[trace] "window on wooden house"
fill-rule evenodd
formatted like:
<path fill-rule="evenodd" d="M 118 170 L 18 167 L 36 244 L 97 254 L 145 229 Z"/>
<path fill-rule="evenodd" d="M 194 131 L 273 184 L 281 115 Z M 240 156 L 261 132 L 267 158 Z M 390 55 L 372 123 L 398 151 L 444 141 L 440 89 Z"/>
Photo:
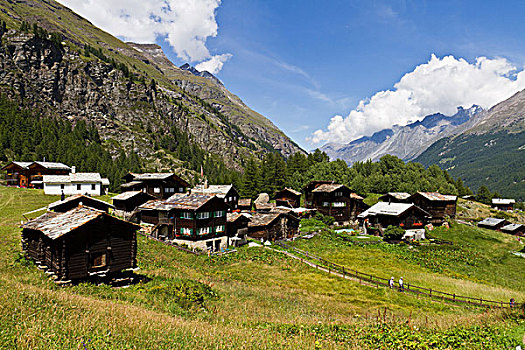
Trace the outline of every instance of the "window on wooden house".
<path fill-rule="evenodd" d="M 77 184 L 76 187 L 78 192 L 79 191 L 81 190 L 81 184 Z"/>
<path fill-rule="evenodd" d="M 334 202 L 333 205 L 333 207 L 346 207 L 346 202 Z"/>
<path fill-rule="evenodd" d="M 206 235 L 210 233 L 211 233 L 211 227 L 201 227 L 203 228 L 198 228 L 197 231 L 198 235 Z"/>
<path fill-rule="evenodd" d="M 214 217 L 224 217 L 226 214 L 226 212 L 224 211 L 215 211 L 214 213 Z"/>
<path fill-rule="evenodd" d="M 201 212 L 197 213 L 197 219 L 205 219 L 210 218 L 210 212 Z"/>
<path fill-rule="evenodd" d="M 339 191 L 335 192 L 335 194 L 336 197 L 340 197 L 344 194 L 343 193 L 342 191 Z"/>
<path fill-rule="evenodd" d="M 193 217 L 192 212 L 181 212 L 180 217 L 182 219 L 192 219 Z"/>
<path fill-rule="evenodd" d="M 90 267 L 93 268 L 99 268 L 107 266 L 107 254 L 105 253 L 96 253 L 91 255 L 90 263 Z"/>
<path fill-rule="evenodd" d="M 325 207 L 329 207 L 330 206 L 330 202 L 324 202 L 321 204 Z"/>
<path fill-rule="evenodd" d="M 160 193 L 161 191 L 160 187 L 155 187 L 154 189 L 154 193 Z"/>
<path fill-rule="evenodd" d="M 96 184 L 92 184 L 91 186 L 91 190 L 94 190 L 92 191 L 96 190 Z"/>
<path fill-rule="evenodd" d="M 179 193 L 183 193 L 184 191 L 184 187 L 179 187 Z"/>
<path fill-rule="evenodd" d="M 188 228 L 181 228 L 180 231 L 182 235 L 192 235 L 193 231 L 192 229 Z"/>
<path fill-rule="evenodd" d="M 223 225 L 218 225 L 217 227 L 216 225 L 215 231 L 216 233 L 220 233 L 224 232 L 225 228 L 225 226 Z"/>

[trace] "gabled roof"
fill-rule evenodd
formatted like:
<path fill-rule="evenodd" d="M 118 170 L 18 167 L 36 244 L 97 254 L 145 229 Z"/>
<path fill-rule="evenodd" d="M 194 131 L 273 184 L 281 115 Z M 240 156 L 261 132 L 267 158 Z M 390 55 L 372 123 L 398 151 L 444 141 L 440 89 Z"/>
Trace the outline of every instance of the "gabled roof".
<path fill-rule="evenodd" d="M 250 227 L 266 226 L 270 224 L 275 220 L 281 216 L 281 213 L 269 212 L 271 213 L 257 213 L 253 214 L 248 225 Z"/>
<path fill-rule="evenodd" d="M 120 187 L 123 188 L 127 188 L 132 187 L 143 184 L 143 182 L 141 181 L 132 181 L 130 182 L 121 184 Z"/>
<path fill-rule="evenodd" d="M 504 220 L 506 219 L 491 218 L 487 218 L 483 220 L 479 222 L 478 221 L 478 225 L 492 226 L 496 226 L 506 221 Z"/>
<path fill-rule="evenodd" d="M 380 199 L 384 197 L 390 196 L 398 200 L 406 200 L 411 196 L 409 193 L 403 192 L 388 192 L 388 193 L 378 198 L 380 198 Z"/>
<path fill-rule="evenodd" d="M 99 217 L 107 214 L 102 211 L 88 207 L 80 206 L 64 213 L 47 213 L 22 225 L 22 228 L 36 230 L 41 232 L 48 237 L 54 240 L 74 230 Z M 118 220 L 127 224 L 131 224 L 124 221 Z"/>
<path fill-rule="evenodd" d="M 164 211 L 168 211 L 173 209 L 192 210 L 197 210 L 205 204 L 212 200 L 215 196 L 202 195 L 190 194 L 174 194 L 174 195 L 165 200 L 152 200 L 147 202 L 139 207 L 139 209 L 147 209 Z"/>
<path fill-rule="evenodd" d="M 508 205 L 516 203 L 514 199 L 493 198 L 492 200 L 492 204 Z"/>
<path fill-rule="evenodd" d="M 252 202 L 252 199 L 248 198 L 242 198 L 238 200 L 238 205 L 241 206 L 251 206 Z"/>
<path fill-rule="evenodd" d="M 235 212 L 233 213 L 227 213 L 227 221 L 228 223 L 232 223 L 238 220 L 243 218 L 246 220 L 250 220 L 250 218 L 247 214 Z"/>
<path fill-rule="evenodd" d="M 47 169 L 62 170 L 70 170 L 72 169 L 68 166 L 62 163 L 54 162 L 47 162 L 35 161 L 37 162 L 33 162 L 30 166 L 39 165 Z"/>
<path fill-rule="evenodd" d="M 276 203 L 259 203 L 255 202 L 255 206 L 256 210 L 271 210 L 275 208 L 276 207 Z"/>
<path fill-rule="evenodd" d="M 129 173 L 123 178 L 127 178 L 130 174 L 131 176 L 133 181 L 131 182 L 138 181 L 163 180 L 166 180 L 171 177 L 174 177 L 184 185 L 184 187 L 189 187 L 189 184 L 184 180 L 174 173 L 140 173 L 142 174 L 137 173 L 133 173 Z"/>
<path fill-rule="evenodd" d="M 67 175 L 43 175 L 43 183 L 102 183 L 102 179 L 99 173 L 71 173 Z"/>
<path fill-rule="evenodd" d="M 312 189 L 312 193 L 329 193 L 337 190 L 345 186 L 341 184 L 322 184 L 313 190 Z"/>
<path fill-rule="evenodd" d="M 520 224 L 511 224 L 504 226 L 500 229 L 503 231 L 507 231 L 511 232 L 521 228 L 524 228 L 524 225 Z"/>
<path fill-rule="evenodd" d="M 101 200 L 83 195 L 84 194 L 78 194 L 65 198 L 64 200 L 60 200 L 52 203 L 48 205 L 48 209 L 52 210 L 54 208 L 63 204 L 68 203 L 79 200 L 84 200 L 87 202 L 92 201 L 108 207 L 110 208 L 114 208 L 115 207 L 111 204 Z"/>
<path fill-rule="evenodd" d="M 101 180 L 101 184 L 105 186 L 109 186 L 110 184 L 110 183 L 109 179 L 105 178 L 102 178 Z"/>
<path fill-rule="evenodd" d="M 229 185 L 210 185 L 206 187 L 199 185 L 191 189 L 191 193 L 193 194 L 210 195 L 215 195 L 220 198 L 224 198 L 233 187 L 232 183 Z"/>
<path fill-rule="evenodd" d="M 4 170 L 13 165 L 15 165 L 19 167 L 24 169 L 28 169 L 29 165 L 30 165 L 34 162 L 25 162 L 13 161 L 7 164 L 3 167 L 2 166 L 2 170 Z"/>
<path fill-rule="evenodd" d="M 455 201 L 457 200 L 457 196 L 449 195 L 444 195 L 437 192 L 417 192 L 417 193 L 412 196 L 414 196 L 418 194 L 429 200 L 434 201 Z"/>
<path fill-rule="evenodd" d="M 357 216 L 360 218 L 365 218 L 369 216 L 383 215 L 386 216 L 394 216 L 398 217 L 408 210 L 414 207 L 428 216 L 430 215 L 429 213 L 411 203 L 397 203 L 379 202 L 374 205 L 362 213 Z"/>
<path fill-rule="evenodd" d="M 140 191 L 127 191 L 112 197 L 112 200 L 126 200 L 141 194 L 150 197 L 151 199 L 155 198 L 155 197 L 147 193 Z"/>
<path fill-rule="evenodd" d="M 351 198 L 359 200 L 363 200 L 364 198 L 355 193 L 352 192 L 350 195 L 350 199 Z"/>
<path fill-rule="evenodd" d="M 293 194 L 293 195 L 300 196 L 301 194 L 302 193 L 293 189 L 289 188 L 288 189 L 287 187 L 283 189 L 277 192 L 276 191 L 276 195 L 281 193 L 284 192 L 289 192 Z"/>

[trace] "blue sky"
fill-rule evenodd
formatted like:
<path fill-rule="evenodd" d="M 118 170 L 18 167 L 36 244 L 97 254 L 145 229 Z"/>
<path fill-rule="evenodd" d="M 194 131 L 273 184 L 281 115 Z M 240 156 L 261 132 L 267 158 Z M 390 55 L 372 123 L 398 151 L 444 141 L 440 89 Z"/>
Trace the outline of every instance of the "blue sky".
<path fill-rule="evenodd" d="M 191 23 L 200 21 L 198 13 L 207 13 L 200 28 L 210 29 L 201 33 L 201 41 L 209 52 L 205 54 L 181 54 L 181 33 L 169 41 L 165 35 L 153 35 L 174 63 L 180 65 L 188 61 L 195 65 L 210 57 L 229 54 L 217 75 L 229 90 L 238 95 L 248 106 L 267 117 L 304 148 L 308 150 L 329 141 L 348 142 L 355 138 L 394 124 L 403 124 L 434 112 L 452 113 L 459 104 L 469 107 L 473 102 L 487 108 L 525 87 L 525 76 L 519 74 L 525 62 L 523 47 L 523 15 L 525 11 L 525 2 L 513 1 L 285 1 L 193 0 L 202 4 L 206 11 L 197 9 Z M 135 39 L 131 30 L 124 33 L 112 28 L 109 14 L 106 21 L 97 14 L 82 10 L 79 0 L 63 0 L 62 2 L 110 32 L 124 39 Z M 131 17 L 140 15 L 140 10 L 125 2 Z M 106 7 L 108 2 L 100 0 L 90 0 Z M 314 132 L 320 129 L 315 142 L 311 139 Z M 361 110 L 353 112 L 362 100 Z M 153 0 L 152 6 L 163 2 Z M 119 1 L 113 1 L 114 6 L 119 7 Z M 210 24 L 210 13 L 215 16 Z M 141 6 L 151 0 L 142 0 Z"/>

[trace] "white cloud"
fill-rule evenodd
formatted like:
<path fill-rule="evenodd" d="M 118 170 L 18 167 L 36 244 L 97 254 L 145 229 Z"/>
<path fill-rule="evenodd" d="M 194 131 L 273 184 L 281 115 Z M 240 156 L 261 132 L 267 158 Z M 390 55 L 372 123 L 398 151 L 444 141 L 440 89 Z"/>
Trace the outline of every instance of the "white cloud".
<path fill-rule="evenodd" d="M 206 46 L 207 38 L 217 36 L 218 26 L 215 17 L 215 11 L 219 6 L 222 0 L 92 0 L 57 0 L 91 21 L 97 26 L 127 41 L 132 41 L 140 43 L 154 43 L 158 37 L 163 37 L 170 44 L 175 52 L 181 59 L 193 62 L 199 62 L 207 60 L 216 62 L 215 69 L 222 66 L 226 60 L 224 56 L 228 54 L 212 56 Z M 214 57 L 223 57 L 221 61 Z"/>
<path fill-rule="evenodd" d="M 212 56 L 209 60 L 199 63 L 195 68 L 199 71 L 207 71 L 213 74 L 217 74 L 222 68 L 225 62 L 231 58 L 233 56 L 230 54 L 221 54 L 223 55 L 218 55 Z"/>
<path fill-rule="evenodd" d="M 472 64 L 461 58 L 457 59 L 451 55 L 441 58 L 432 55 L 429 62 L 419 65 L 411 72 L 406 74 L 394 86 L 392 90 L 378 92 L 369 99 L 360 101 L 356 109 L 352 110 L 347 117 L 337 115 L 332 118 L 326 130 L 317 130 L 307 140 L 315 144 L 328 141 L 330 142 L 345 143 L 357 138 L 396 125 L 405 125 L 410 121 L 420 120 L 427 115 L 440 112 L 446 115 L 451 115 L 455 113 L 458 106 L 469 107 L 475 104 L 487 109 L 510 97 L 515 93 L 525 88 L 525 71 L 517 69 L 504 58 L 490 59 L 483 57 L 477 58 L 476 62 Z"/>

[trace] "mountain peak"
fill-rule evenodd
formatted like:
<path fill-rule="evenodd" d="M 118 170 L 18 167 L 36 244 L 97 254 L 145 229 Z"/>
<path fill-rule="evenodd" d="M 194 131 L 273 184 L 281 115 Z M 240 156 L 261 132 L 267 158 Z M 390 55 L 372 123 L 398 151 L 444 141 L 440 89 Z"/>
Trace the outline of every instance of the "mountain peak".
<path fill-rule="evenodd" d="M 218 82 L 222 85 L 222 82 L 212 74 L 210 72 L 206 71 L 201 71 L 197 70 L 193 65 L 192 67 L 189 63 L 185 63 L 179 67 L 181 69 L 189 72 L 196 76 L 212 79 Z"/>

